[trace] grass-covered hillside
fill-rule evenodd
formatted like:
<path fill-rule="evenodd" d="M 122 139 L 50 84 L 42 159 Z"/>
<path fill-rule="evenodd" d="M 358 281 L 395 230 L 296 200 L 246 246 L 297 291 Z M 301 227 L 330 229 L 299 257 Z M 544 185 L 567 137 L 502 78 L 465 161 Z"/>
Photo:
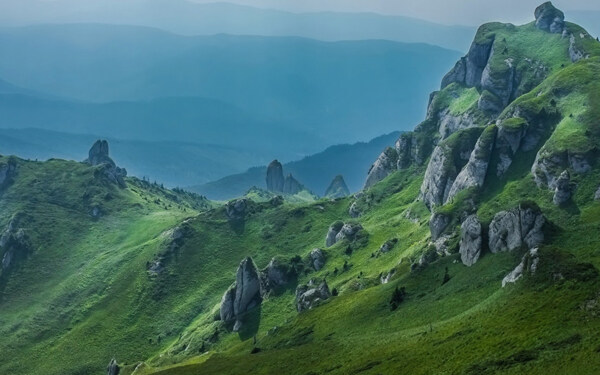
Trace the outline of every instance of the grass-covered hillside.
<path fill-rule="evenodd" d="M 431 96 L 427 118 L 411 133 L 402 134 L 395 147 L 386 150 L 369 171 L 369 187 L 349 198 L 291 201 L 254 188 L 244 197 L 219 206 L 184 191 L 169 191 L 131 177 L 120 184 L 109 181 L 106 167 L 56 160 L 40 163 L 2 157 L 0 166 L 0 224 L 5 231 L 0 240 L 0 250 L 11 255 L 10 265 L 0 275 L 0 372 L 31 374 L 99 374 L 120 367 L 120 374 L 498 374 L 595 374 L 600 366 L 600 170 L 598 145 L 600 141 L 600 44 L 576 25 L 562 22 L 561 12 L 547 2 L 536 10 L 536 23 L 521 26 L 494 24 L 481 26 L 470 51 L 445 78 L 441 90 Z"/>

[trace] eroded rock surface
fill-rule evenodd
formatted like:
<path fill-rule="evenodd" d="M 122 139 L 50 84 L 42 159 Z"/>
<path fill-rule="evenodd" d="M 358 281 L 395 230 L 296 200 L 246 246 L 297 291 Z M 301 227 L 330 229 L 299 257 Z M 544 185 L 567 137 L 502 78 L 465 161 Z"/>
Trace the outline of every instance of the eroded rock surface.
<path fill-rule="evenodd" d="M 554 7 L 552 3 L 548 1 L 544 3 L 535 9 L 535 24 L 538 29 L 553 33 L 562 33 L 565 25 L 564 20 L 565 17 L 563 12 L 558 9 Z"/>
<path fill-rule="evenodd" d="M 571 199 L 573 189 L 571 184 L 570 173 L 566 170 L 561 173 L 561 174 L 557 180 L 554 194 L 553 199 L 553 203 L 558 206 L 564 205 L 566 203 Z"/>
<path fill-rule="evenodd" d="M 398 153 L 394 148 L 388 147 L 383 151 L 375 162 L 371 167 L 368 172 L 367 180 L 366 180 L 364 188 L 366 189 L 374 185 L 378 182 L 382 180 L 390 174 L 397 170 L 398 157 Z"/>
<path fill-rule="evenodd" d="M 546 221 L 538 207 L 526 207 L 522 206 L 508 211 L 502 211 L 496 214 L 489 227 L 489 248 L 492 253 L 496 253 L 502 251 L 511 251 L 523 247 L 532 248 L 540 245 L 544 239 L 543 227 Z"/>
<path fill-rule="evenodd" d="M 462 263 L 468 266 L 475 264 L 481 255 L 483 239 L 482 238 L 482 226 L 477 216 L 475 215 L 471 215 L 461 224 L 461 236 L 459 252 L 460 252 Z"/>
<path fill-rule="evenodd" d="M 243 220 L 246 214 L 246 210 L 248 206 L 248 200 L 244 198 L 238 199 L 230 201 L 225 205 L 225 209 L 226 215 L 229 220 L 236 221 Z"/>
<path fill-rule="evenodd" d="M 109 155 L 109 146 L 107 140 L 97 140 L 89 150 L 88 157 L 84 162 L 94 166 L 104 166 L 104 175 L 111 181 L 122 187 L 126 186 L 124 178 L 127 176 L 127 171 L 123 168 L 118 167 Z"/>
<path fill-rule="evenodd" d="M 220 314 L 221 320 L 226 321 L 231 321 L 236 319 L 236 326 L 241 327 L 241 316 L 254 307 L 261 303 L 262 299 L 261 294 L 261 282 L 258 271 L 252 259 L 253 258 L 247 257 L 240 264 L 238 268 L 235 283 L 224 294 L 221 301 Z"/>
<path fill-rule="evenodd" d="M 314 271 L 318 271 L 322 269 L 325 263 L 325 256 L 322 250 L 318 248 L 314 248 L 310 253 L 310 260 L 312 267 L 316 270 Z"/>
<path fill-rule="evenodd" d="M 510 283 L 514 283 L 523 277 L 523 276 L 527 271 L 531 274 L 535 273 L 537 269 L 539 261 L 538 248 L 533 248 L 528 251 L 523 257 L 521 262 L 517 265 L 515 269 L 505 276 L 502 281 L 502 287 L 504 287 Z"/>
<path fill-rule="evenodd" d="M 299 286 L 296 291 L 296 303 L 297 311 L 300 312 L 314 308 L 319 305 L 324 301 L 331 297 L 331 293 L 327 284 L 325 280 L 317 286 L 311 283 L 307 285 Z"/>

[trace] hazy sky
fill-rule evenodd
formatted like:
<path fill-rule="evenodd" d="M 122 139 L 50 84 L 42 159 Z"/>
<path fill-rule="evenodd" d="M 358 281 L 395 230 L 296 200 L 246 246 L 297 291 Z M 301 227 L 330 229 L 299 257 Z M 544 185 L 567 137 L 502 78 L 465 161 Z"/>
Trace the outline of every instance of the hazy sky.
<path fill-rule="evenodd" d="M 278 9 L 298 12 L 331 10 L 336 11 L 367 11 L 387 14 L 404 15 L 447 24 L 465 24 L 478 25 L 484 22 L 493 20 L 517 23 L 527 22 L 533 18 L 533 9 L 544 1 L 541 0 L 231 0 L 230 2 L 266 8 Z M 559 8 L 565 10 L 600 10 L 600 0 L 559 0 L 552 2 Z M 197 2 L 210 3 L 216 0 L 192 0 Z"/>

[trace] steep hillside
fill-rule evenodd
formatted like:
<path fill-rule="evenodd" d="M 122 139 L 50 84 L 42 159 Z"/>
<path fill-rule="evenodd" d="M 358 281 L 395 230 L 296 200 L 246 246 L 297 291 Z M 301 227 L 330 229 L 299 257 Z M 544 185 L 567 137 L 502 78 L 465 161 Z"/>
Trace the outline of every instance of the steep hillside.
<path fill-rule="evenodd" d="M 397 374 L 595 374 L 600 366 L 600 259 L 598 229 L 600 225 L 600 102 L 600 44 L 577 25 L 564 22 L 562 13 L 547 2 L 535 10 L 536 22 L 521 26 L 494 23 L 481 26 L 468 53 L 444 79 L 441 90 L 432 94 L 426 120 L 381 154 L 369 172 L 366 189 L 350 197 L 292 204 L 276 196 L 256 200 L 241 198 L 218 207 L 182 192 L 170 192 L 124 176 L 114 163 L 91 165 L 58 161 L 39 163 L 3 158 L 0 162 L 2 218 L 5 229 L 0 245 L 16 267 L 1 275 L 4 285 L 0 302 L 0 372 L 43 374 L 102 373 L 120 368 L 120 374 Z M 106 146 L 102 142 L 93 147 L 88 164 L 94 164 Z M 40 215 L 50 205 L 57 215 Z M 27 217 L 42 218 L 28 227 Z"/>

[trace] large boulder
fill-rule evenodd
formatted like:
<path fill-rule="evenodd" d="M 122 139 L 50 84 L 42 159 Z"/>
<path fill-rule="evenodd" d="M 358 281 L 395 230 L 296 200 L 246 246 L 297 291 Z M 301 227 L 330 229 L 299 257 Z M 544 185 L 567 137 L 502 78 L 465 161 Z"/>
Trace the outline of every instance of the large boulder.
<path fill-rule="evenodd" d="M 374 185 L 392 173 L 397 170 L 398 154 L 396 150 L 391 147 L 387 147 L 380 155 L 373 165 L 369 168 L 367 179 L 363 188 L 366 189 Z"/>
<path fill-rule="evenodd" d="M 495 253 L 503 251 L 511 251 L 523 247 L 532 248 L 540 245 L 544 239 L 543 227 L 546 221 L 538 207 L 522 205 L 517 208 L 507 211 L 502 211 L 496 214 L 490 224 L 489 231 L 489 247 L 491 252 Z"/>
<path fill-rule="evenodd" d="M 240 199 L 236 199 L 228 202 L 225 206 L 225 210 L 227 218 L 232 221 L 237 221 L 245 219 L 246 212 L 248 205 L 248 201 L 245 197 Z"/>
<path fill-rule="evenodd" d="M 347 223 L 342 226 L 342 227 L 336 236 L 336 243 L 343 240 L 353 241 L 356 237 L 357 234 L 363 229 L 362 225 L 355 223 Z"/>
<path fill-rule="evenodd" d="M 273 160 L 269 165 L 267 169 L 266 180 L 267 190 L 273 192 L 283 192 L 284 182 L 283 167 L 281 163 L 277 160 Z"/>
<path fill-rule="evenodd" d="M 510 283 L 514 283 L 520 279 L 527 271 L 531 274 L 535 273 L 537 269 L 539 261 L 538 248 L 533 248 L 528 251 L 523 257 L 521 262 L 515 268 L 515 269 L 505 276 L 502 281 L 502 287 L 504 287 Z"/>
<path fill-rule="evenodd" d="M 84 162 L 93 166 L 103 166 L 104 175 L 111 181 L 122 187 L 126 187 L 124 179 L 127 175 L 127 171 L 123 168 L 118 167 L 109 155 L 109 146 L 107 140 L 97 140 L 90 149 L 88 153 L 88 158 Z"/>
<path fill-rule="evenodd" d="M 119 375 L 120 373 L 120 367 L 119 367 L 115 358 L 113 358 L 109 363 L 107 367 L 107 375 Z"/>
<path fill-rule="evenodd" d="M 565 24 L 564 19 L 565 17 L 563 12 L 553 6 L 553 4 L 549 1 L 539 6 L 535 9 L 535 24 L 538 29 L 553 33 L 562 33 L 564 29 Z"/>
<path fill-rule="evenodd" d="M 220 316 L 222 321 L 229 321 L 236 320 L 236 327 L 240 328 L 241 324 L 241 316 L 254 307 L 262 302 L 261 291 L 261 282 L 259 273 L 252 259 L 253 258 L 247 257 L 239 265 L 237 272 L 235 284 L 226 291 L 222 298 L 220 309 Z"/>
<path fill-rule="evenodd" d="M 329 186 L 325 192 L 325 197 L 334 199 L 337 198 L 342 198 L 351 194 L 348 188 L 342 175 L 337 175 L 332 181 Z"/>
<path fill-rule="evenodd" d="M 268 291 L 288 284 L 290 280 L 290 270 L 288 266 L 280 261 L 276 258 L 272 258 L 266 268 L 261 272 L 264 277 L 265 285 L 263 292 L 262 290 L 263 295 Z"/>
<path fill-rule="evenodd" d="M 311 281 L 308 285 L 299 286 L 296 291 L 296 303 L 297 311 L 300 312 L 311 309 L 319 305 L 324 301 L 331 297 L 331 293 L 327 284 L 326 281 L 324 281 L 316 287 Z"/>
<path fill-rule="evenodd" d="M 336 237 L 344 225 L 344 223 L 340 221 L 333 223 L 329 228 L 326 236 L 325 243 L 326 247 L 329 247 L 334 245 L 337 241 Z"/>
<path fill-rule="evenodd" d="M 570 176 L 569 172 L 566 170 L 561 173 L 561 174 L 557 180 L 554 194 L 553 199 L 553 203 L 558 206 L 564 205 L 566 203 L 571 199 L 572 193 L 573 188 L 572 188 Z"/>
<path fill-rule="evenodd" d="M 477 215 L 471 215 L 465 219 L 461 226 L 461 236 L 459 252 L 461 256 L 461 260 L 465 265 L 470 266 L 477 262 L 481 254 L 482 248 L 482 227 Z"/>
<path fill-rule="evenodd" d="M 325 263 L 325 258 L 324 254 L 322 250 L 318 248 L 314 248 L 310 253 L 310 262 L 315 271 L 318 271 L 322 269 Z"/>

